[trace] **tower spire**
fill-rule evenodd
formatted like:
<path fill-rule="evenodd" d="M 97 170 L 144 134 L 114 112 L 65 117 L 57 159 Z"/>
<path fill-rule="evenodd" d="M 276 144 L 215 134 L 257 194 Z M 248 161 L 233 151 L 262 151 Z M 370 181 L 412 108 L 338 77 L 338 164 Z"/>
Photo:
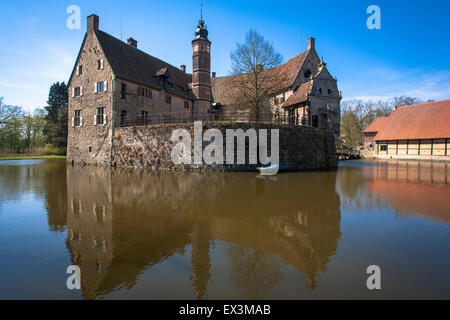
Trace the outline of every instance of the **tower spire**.
<path fill-rule="evenodd" d="M 203 21 L 203 4 L 201 0 L 201 15 L 200 20 Z"/>

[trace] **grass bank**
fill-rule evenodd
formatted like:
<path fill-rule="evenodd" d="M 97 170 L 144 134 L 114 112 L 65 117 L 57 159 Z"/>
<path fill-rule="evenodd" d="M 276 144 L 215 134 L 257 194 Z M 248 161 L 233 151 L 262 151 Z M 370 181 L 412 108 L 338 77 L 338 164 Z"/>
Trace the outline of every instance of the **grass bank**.
<path fill-rule="evenodd" d="M 4 157 L 0 156 L 0 160 L 17 160 L 36 159 L 64 159 L 67 157 L 65 156 L 48 155 L 38 156 L 29 156 L 25 155 L 23 156 L 6 156 Z"/>

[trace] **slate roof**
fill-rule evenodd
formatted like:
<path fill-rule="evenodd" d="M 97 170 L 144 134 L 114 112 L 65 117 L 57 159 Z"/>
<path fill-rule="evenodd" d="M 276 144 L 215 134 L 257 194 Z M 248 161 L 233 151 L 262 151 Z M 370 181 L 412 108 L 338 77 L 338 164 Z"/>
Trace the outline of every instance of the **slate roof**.
<path fill-rule="evenodd" d="M 450 100 L 440 101 L 401 107 L 393 111 L 388 118 L 390 118 L 386 125 L 374 138 L 376 141 L 385 140 L 429 139 L 450 138 Z"/>
<path fill-rule="evenodd" d="M 96 35 L 108 61 L 114 73 L 118 78 L 151 87 L 157 89 L 162 89 L 161 83 L 157 78 L 157 71 L 166 70 L 168 75 L 168 82 L 165 87 L 166 91 L 179 96 L 192 99 L 192 95 L 188 92 L 189 85 L 192 81 L 192 75 L 184 72 L 178 68 L 171 65 L 140 50 L 102 31 L 98 30 Z"/>
<path fill-rule="evenodd" d="M 309 51 L 305 51 L 291 59 L 285 63 L 277 67 L 263 71 L 264 72 L 268 73 L 268 78 L 273 79 L 274 83 L 270 83 L 273 93 L 286 89 L 292 86 L 297 76 L 297 75 L 303 64 Z M 211 80 L 214 102 L 226 105 L 227 95 L 233 88 L 235 83 L 239 82 L 247 74 L 242 74 L 238 75 L 213 78 Z"/>
<path fill-rule="evenodd" d="M 378 117 L 380 118 L 376 118 L 363 132 L 364 133 L 375 133 L 379 132 L 384 129 L 384 128 L 387 124 L 389 120 L 389 118 L 387 117 Z"/>

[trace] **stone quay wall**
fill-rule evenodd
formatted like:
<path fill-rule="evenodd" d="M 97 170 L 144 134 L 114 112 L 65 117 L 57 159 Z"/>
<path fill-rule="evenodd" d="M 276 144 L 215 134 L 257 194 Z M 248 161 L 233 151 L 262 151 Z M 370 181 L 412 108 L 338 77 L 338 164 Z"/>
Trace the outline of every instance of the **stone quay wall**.
<path fill-rule="evenodd" d="M 262 124 L 254 125 L 242 123 L 203 123 L 202 135 L 209 129 L 217 129 L 221 131 L 223 136 L 223 145 L 224 164 L 186 164 L 177 165 L 172 162 L 171 155 L 175 143 L 171 141 L 172 134 L 175 129 L 182 128 L 187 130 L 191 134 L 192 154 L 192 161 L 194 157 L 193 153 L 194 145 L 194 124 L 168 124 L 149 126 L 119 127 L 115 129 L 112 148 L 112 166 L 123 167 L 149 168 L 153 170 L 218 171 L 253 171 L 262 164 L 248 164 L 249 145 L 247 138 L 245 143 L 246 164 L 226 164 L 226 129 L 241 129 L 245 131 L 253 127 L 259 136 L 258 129 L 267 129 L 267 143 L 268 155 L 270 155 L 270 129 L 279 129 L 279 150 L 280 164 L 289 166 L 289 171 L 328 170 L 337 168 L 337 163 L 335 143 L 331 133 L 325 130 L 311 127 L 298 127 L 268 124 Z M 203 142 L 203 149 L 212 142 Z M 235 140 L 235 161 L 237 145 Z"/>

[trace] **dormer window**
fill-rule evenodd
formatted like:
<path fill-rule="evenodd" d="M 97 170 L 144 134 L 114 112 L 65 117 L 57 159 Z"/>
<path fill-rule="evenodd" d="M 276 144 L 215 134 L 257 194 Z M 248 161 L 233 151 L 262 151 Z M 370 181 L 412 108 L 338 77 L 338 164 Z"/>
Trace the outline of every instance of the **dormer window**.
<path fill-rule="evenodd" d="M 305 78 L 309 78 L 311 76 L 311 72 L 309 69 L 304 72 L 304 76 Z"/>

